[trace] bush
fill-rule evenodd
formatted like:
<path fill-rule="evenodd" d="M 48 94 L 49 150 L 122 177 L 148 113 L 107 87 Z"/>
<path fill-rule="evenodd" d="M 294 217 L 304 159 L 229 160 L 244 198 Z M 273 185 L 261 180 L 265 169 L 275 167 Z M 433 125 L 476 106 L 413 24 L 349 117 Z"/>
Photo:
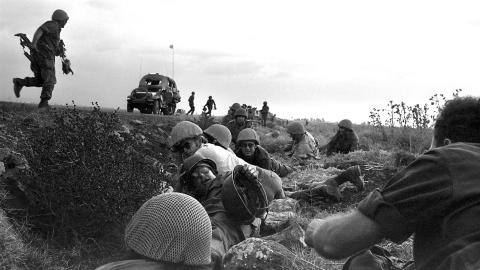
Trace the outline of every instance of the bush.
<path fill-rule="evenodd" d="M 61 239 L 70 239 L 74 236 L 78 239 L 100 236 L 110 227 L 106 225 L 122 222 L 134 212 L 148 198 L 162 192 L 166 185 L 157 169 L 147 162 L 145 156 L 135 150 L 135 134 L 121 134 L 114 131 L 121 125 L 115 113 L 103 113 L 97 105 L 90 113 L 82 113 L 75 108 L 54 112 L 52 125 L 35 130 L 24 143 L 24 151 L 31 168 L 19 181 L 25 188 L 25 193 L 28 199 L 28 222 L 48 235 Z"/>

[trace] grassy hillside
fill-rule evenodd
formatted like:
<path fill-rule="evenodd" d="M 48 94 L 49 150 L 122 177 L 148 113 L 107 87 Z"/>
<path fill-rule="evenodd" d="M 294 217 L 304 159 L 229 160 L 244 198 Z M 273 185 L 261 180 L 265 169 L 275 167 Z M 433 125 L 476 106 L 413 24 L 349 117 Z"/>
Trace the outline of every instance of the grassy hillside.
<path fill-rule="evenodd" d="M 15 176 L 2 176 L 0 183 L 0 205 L 4 211 L 0 211 L 0 269 L 92 269 L 104 263 L 120 258 L 124 255 L 122 240 L 124 224 L 139 206 L 152 195 L 162 192 L 174 181 L 173 175 L 179 167 L 178 160 L 170 153 L 166 139 L 173 126 L 178 122 L 186 119 L 206 125 L 220 119 L 206 119 L 199 117 L 147 115 L 102 109 L 95 106 L 91 108 L 58 107 L 48 112 L 38 113 L 35 104 L 28 104 L 0 102 L 0 148 L 9 149 L 24 156 L 30 169 L 15 171 Z M 276 159 L 293 166 L 297 166 L 298 170 L 284 179 L 284 187 L 295 189 L 300 184 L 328 176 L 328 167 L 344 168 L 353 164 L 360 164 L 365 174 L 366 190 L 360 193 L 350 192 L 347 186 L 344 191 L 345 201 L 337 204 L 304 205 L 299 220 L 306 225 L 310 219 L 352 209 L 371 190 L 380 186 L 398 169 L 401 151 L 413 150 L 417 153 L 429 145 L 429 130 L 417 135 L 416 130 L 403 129 L 379 130 L 366 125 L 355 125 L 363 150 L 345 155 L 336 155 L 300 164 L 293 163 L 281 150 L 290 139 L 285 131 L 286 121 L 279 119 L 265 127 L 254 127 L 261 136 L 261 144 L 271 152 Z M 336 124 L 310 120 L 306 128 L 323 144 L 336 133 Z M 310 249 L 297 250 L 298 256 L 313 263 L 312 269 L 341 269 L 341 263 L 321 259 Z M 411 242 L 398 246 L 387 242 L 383 245 L 396 254 L 407 259 L 411 257 Z M 36 200 L 35 208 L 11 198 L 12 188 L 22 189 L 29 200 Z M 6 171 L 14 173 L 4 159 Z M 21 184 L 12 186 L 12 179 Z M 63 207 L 65 202 L 71 204 L 70 208 Z"/>

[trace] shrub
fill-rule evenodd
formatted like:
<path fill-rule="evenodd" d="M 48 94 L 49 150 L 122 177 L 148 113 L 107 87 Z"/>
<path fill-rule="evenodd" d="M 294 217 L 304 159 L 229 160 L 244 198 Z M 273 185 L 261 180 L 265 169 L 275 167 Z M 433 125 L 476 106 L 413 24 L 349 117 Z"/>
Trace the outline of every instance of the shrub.
<path fill-rule="evenodd" d="M 52 125 L 35 130 L 24 143 L 24 153 L 32 169 L 19 179 L 25 190 L 28 201 L 28 222 L 48 235 L 61 239 L 71 239 L 72 235 L 78 239 L 96 237 L 103 234 L 110 224 L 122 222 L 147 199 L 154 195 L 162 192 L 166 185 L 156 169 L 145 161 L 145 156 L 135 150 L 135 134 L 120 134 L 116 130 L 120 123 L 115 112 L 109 114 L 102 112 L 96 105 L 90 113 L 82 113 L 74 108 L 54 112 Z"/>

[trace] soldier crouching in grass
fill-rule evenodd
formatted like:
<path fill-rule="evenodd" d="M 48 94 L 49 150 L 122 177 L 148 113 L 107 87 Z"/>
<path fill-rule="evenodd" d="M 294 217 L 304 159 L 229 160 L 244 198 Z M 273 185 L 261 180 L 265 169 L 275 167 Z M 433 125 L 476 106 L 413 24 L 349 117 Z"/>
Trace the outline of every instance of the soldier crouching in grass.
<path fill-rule="evenodd" d="M 17 98 L 20 97 L 20 92 L 23 86 L 30 87 L 42 87 L 40 98 L 41 100 L 38 107 L 42 109 L 47 109 L 49 106 L 48 102 L 52 96 L 52 92 L 56 83 L 55 68 L 55 57 L 64 54 L 63 42 L 60 38 L 60 33 L 69 19 L 69 17 L 65 11 L 58 9 L 53 12 L 52 16 L 52 20 L 46 22 L 37 29 L 33 37 L 31 44 L 31 69 L 34 73 L 34 77 L 16 78 L 13 79 L 14 89 L 14 93 Z M 68 70 L 64 70 L 64 72 L 72 72 L 68 65 Z"/>
<path fill-rule="evenodd" d="M 400 244 L 413 235 L 414 240 L 413 250 L 414 264 L 408 263 L 402 268 L 419 270 L 432 269 L 480 269 L 480 263 L 480 131 L 480 99 L 472 97 L 458 97 L 447 102 L 435 122 L 431 148 L 401 171 L 392 177 L 382 189 L 374 190 L 350 213 L 331 216 L 325 219 L 315 219 L 309 225 L 306 234 L 306 243 L 311 246 L 324 258 L 339 259 L 354 255 L 345 264 L 344 269 L 389 269 L 392 264 L 387 251 L 377 246 L 371 247 L 386 238 Z"/>
<path fill-rule="evenodd" d="M 290 136 L 292 138 L 292 142 L 283 150 L 288 153 L 289 151 L 288 156 L 300 159 L 318 158 L 318 142 L 305 128 L 302 123 L 298 122 L 293 122 L 287 125 L 287 132 Z"/>
<path fill-rule="evenodd" d="M 351 121 L 347 119 L 342 119 L 338 124 L 338 130 L 336 134 L 332 138 L 329 143 L 319 148 L 321 152 L 326 152 L 327 156 L 329 156 L 335 153 L 339 153 L 346 154 L 354 151 L 358 149 L 359 141 L 357 134 L 353 130 Z"/>
<path fill-rule="evenodd" d="M 281 163 L 270 157 L 268 153 L 264 148 L 260 146 L 260 139 L 258 135 L 254 129 L 250 128 L 246 128 L 239 132 L 236 145 L 235 154 L 250 164 L 255 165 L 264 169 L 273 171 L 274 172 L 281 177 L 286 177 L 289 173 L 293 172 L 293 168 Z"/>

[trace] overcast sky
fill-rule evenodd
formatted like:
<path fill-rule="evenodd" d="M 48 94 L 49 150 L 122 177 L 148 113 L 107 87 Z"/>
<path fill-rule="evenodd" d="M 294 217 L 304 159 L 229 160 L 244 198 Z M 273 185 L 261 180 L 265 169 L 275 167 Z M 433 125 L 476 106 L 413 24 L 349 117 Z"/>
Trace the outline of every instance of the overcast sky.
<path fill-rule="evenodd" d="M 0 100 L 27 102 L 39 102 L 40 88 L 24 88 L 21 99 L 14 98 L 11 78 L 30 75 L 28 60 L 24 57 L 18 39 L 12 35 L 21 31 L 31 37 L 38 27 L 50 18 L 52 12 L 58 8 L 65 9 L 71 18 L 60 35 L 67 45 L 67 55 L 75 72 L 74 76 L 61 74 L 61 61 L 57 61 L 57 84 L 53 93 L 52 104 L 65 104 L 72 100 L 83 106 L 97 100 L 102 107 L 126 108 L 126 96 L 137 86 L 140 76 L 150 72 L 173 76 L 182 94 L 182 102 L 176 107 L 188 109 L 188 96 L 192 90 L 196 92 L 196 104 L 199 111 L 209 95 L 213 96 L 218 106 L 217 115 L 223 114 L 234 101 L 261 107 L 263 100 L 268 101 L 271 111 L 283 118 L 322 118 L 333 123 L 347 117 L 356 123 L 367 122 L 371 108 L 383 108 L 389 100 L 423 104 L 435 93 L 451 94 L 456 88 L 463 88 L 463 94 L 480 95 L 480 1 L 389 1 L 385 0 L 311 1 L 265 1 L 151 0 L 124 1 L 116 0 L 77 0 L 73 1 L 47 0 L 38 1 L 16 0 L 0 0 L 0 86 Z"/>

